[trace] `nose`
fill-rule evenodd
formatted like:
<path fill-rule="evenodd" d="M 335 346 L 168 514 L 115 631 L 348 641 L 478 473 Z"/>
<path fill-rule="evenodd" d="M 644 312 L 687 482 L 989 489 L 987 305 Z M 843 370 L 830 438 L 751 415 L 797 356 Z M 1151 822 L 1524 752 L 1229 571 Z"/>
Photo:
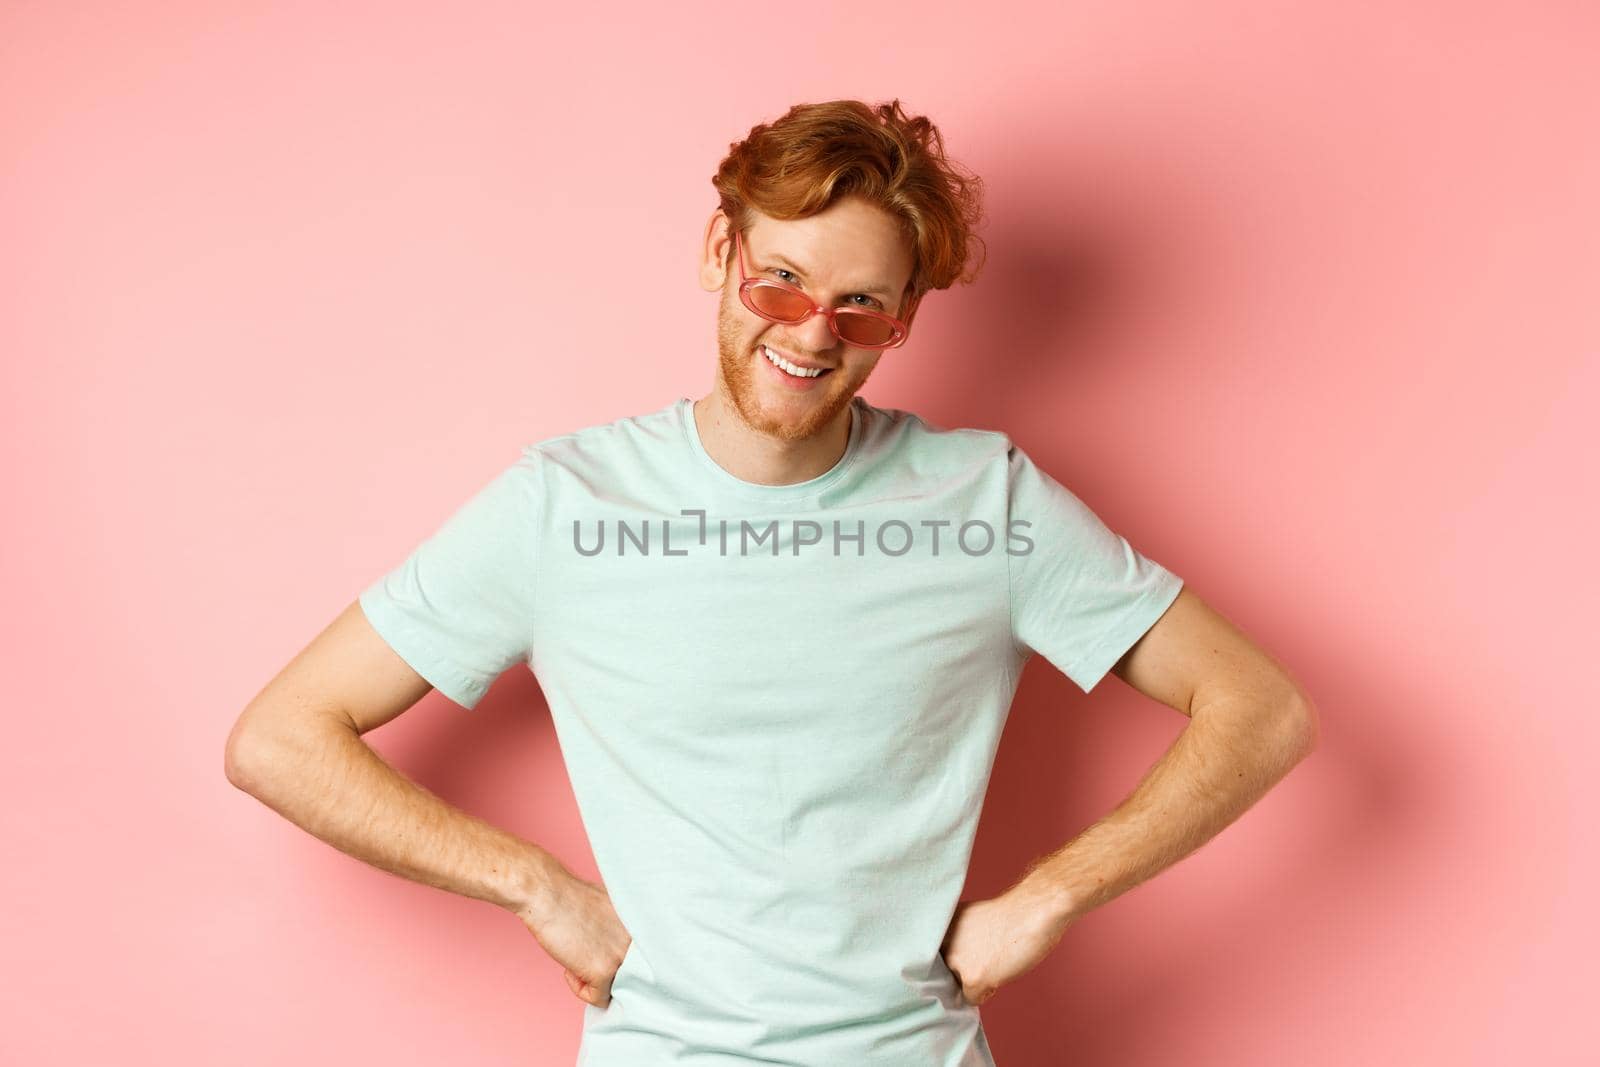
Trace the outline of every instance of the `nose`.
<path fill-rule="evenodd" d="M 817 312 L 801 324 L 798 339 L 804 343 L 810 351 L 826 351 L 840 343 L 839 338 L 832 333 L 827 316 L 821 312 Z"/>

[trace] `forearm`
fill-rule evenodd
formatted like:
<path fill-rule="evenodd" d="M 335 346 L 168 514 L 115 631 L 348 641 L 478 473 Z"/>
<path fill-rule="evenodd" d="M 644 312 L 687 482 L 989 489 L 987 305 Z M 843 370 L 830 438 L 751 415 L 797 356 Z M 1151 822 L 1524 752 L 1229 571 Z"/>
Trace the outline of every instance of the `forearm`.
<path fill-rule="evenodd" d="M 1138 885 L 1194 851 L 1239 817 L 1316 745 L 1316 717 L 1309 705 L 1295 704 L 1287 711 L 1282 704 L 1238 696 L 1218 699 L 1195 712 L 1180 736 L 1121 805 L 1054 853 L 1033 864 L 1013 888 L 1043 901 L 1066 924 Z"/>
<path fill-rule="evenodd" d="M 235 784 L 316 837 L 358 859 L 401 877 L 501 906 L 518 914 L 539 904 L 563 868 L 549 852 L 454 807 L 393 769 L 350 728 L 331 722 L 325 726 L 277 738 L 254 737 L 243 742 Z"/>

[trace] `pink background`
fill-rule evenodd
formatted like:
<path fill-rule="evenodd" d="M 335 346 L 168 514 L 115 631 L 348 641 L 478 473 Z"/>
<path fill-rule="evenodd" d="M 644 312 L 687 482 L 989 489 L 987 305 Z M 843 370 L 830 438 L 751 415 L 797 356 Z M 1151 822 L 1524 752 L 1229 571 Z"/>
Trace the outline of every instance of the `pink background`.
<path fill-rule="evenodd" d="M 0 1060 L 25 1064 L 572 1063 L 582 1011 L 554 964 L 509 913 L 370 869 L 305 834 L 224 780 L 222 745 L 235 716 L 275 671 L 527 442 L 703 394 L 712 382 L 714 301 L 694 278 L 715 163 L 751 126 L 808 99 L 899 97 L 940 124 L 952 155 L 988 180 L 987 264 L 976 285 L 932 296 L 911 345 L 885 357 L 864 395 L 942 423 L 1005 429 L 1112 524 L 1292 666 L 1323 709 L 1323 746 L 1259 806 L 1194 856 L 1075 925 L 1050 958 L 983 1007 L 999 1066 L 1577 1063 L 1594 1044 L 1593 644 L 1600 177 L 1599 15 L 1579 3 L 1262 3 L 666 5 L 432 5 L 7 3 L 0 11 L 0 341 L 4 356 L 8 728 L 0 928 L 8 961 Z M 1120 801 L 1187 721 L 1113 680 L 1088 698 L 1036 659 L 1011 714 L 981 826 L 969 895 L 988 895 Z M 537 684 L 517 669 L 470 715 L 436 694 L 368 739 L 402 770 L 456 804 L 550 848 L 582 875 L 596 874 Z M 629 277 L 638 313 L 619 313 L 603 285 Z"/>

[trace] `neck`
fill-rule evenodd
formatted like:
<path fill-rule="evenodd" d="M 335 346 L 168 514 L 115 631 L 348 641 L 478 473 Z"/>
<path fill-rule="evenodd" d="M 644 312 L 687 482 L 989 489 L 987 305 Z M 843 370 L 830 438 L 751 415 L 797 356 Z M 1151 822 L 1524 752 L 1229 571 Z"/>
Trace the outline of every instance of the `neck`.
<path fill-rule="evenodd" d="M 761 485 L 781 486 L 807 481 L 827 472 L 839 462 L 847 448 L 851 423 L 850 405 L 846 405 L 824 429 L 803 439 L 792 440 L 761 432 L 748 424 L 719 388 L 694 402 L 691 409 L 698 435 L 705 450 L 719 466 L 741 480 Z"/>

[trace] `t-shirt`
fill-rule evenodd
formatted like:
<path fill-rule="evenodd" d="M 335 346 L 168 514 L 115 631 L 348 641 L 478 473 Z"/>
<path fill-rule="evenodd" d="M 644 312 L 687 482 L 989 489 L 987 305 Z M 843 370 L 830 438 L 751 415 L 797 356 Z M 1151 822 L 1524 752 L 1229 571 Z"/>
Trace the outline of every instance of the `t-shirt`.
<path fill-rule="evenodd" d="M 632 942 L 615 975 L 607 1008 L 585 1004 L 578 1067 L 781 1064 L 803 1067 L 994 1067 L 977 1008 L 966 1001 L 939 950 L 961 891 L 997 745 L 1026 658 L 1038 651 L 1087 693 L 1176 599 L 1182 579 L 1136 550 L 999 431 L 940 428 L 905 410 L 876 407 L 854 396 L 846 451 L 828 472 L 782 487 L 745 482 L 718 465 L 703 447 L 687 396 L 655 411 L 532 443 L 359 599 L 371 624 L 405 661 L 449 699 L 470 710 L 502 671 L 525 662 L 541 686 L 601 878 Z"/>

